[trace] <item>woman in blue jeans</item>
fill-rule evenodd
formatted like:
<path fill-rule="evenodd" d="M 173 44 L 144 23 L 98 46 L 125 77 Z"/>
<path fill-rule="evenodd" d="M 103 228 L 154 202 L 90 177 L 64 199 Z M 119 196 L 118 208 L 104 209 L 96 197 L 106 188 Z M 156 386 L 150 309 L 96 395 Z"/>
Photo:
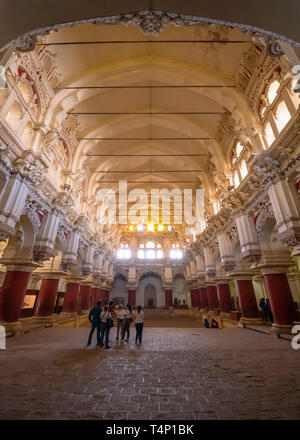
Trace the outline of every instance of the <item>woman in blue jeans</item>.
<path fill-rule="evenodd" d="M 136 315 L 135 316 L 136 337 L 135 343 L 136 341 L 136 344 L 139 340 L 139 343 L 142 343 L 143 324 L 144 322 L 144 313 L 141 306 L 138 306 Z"/>
<path fill-rule="evenodd" d="M 108 306 L 105 306 L 103 311 L 100 316 L 101 321 L 100 330 L 100 347 L 103 347 L 103 343 L 104 337 L 105 335 L 105 340 L 106 348 L 112 348 L 108 345 L 109 339 L 110 327 L 108 324 L 108 320 L 112 320 L 112 315 L 109 311 Z"/>

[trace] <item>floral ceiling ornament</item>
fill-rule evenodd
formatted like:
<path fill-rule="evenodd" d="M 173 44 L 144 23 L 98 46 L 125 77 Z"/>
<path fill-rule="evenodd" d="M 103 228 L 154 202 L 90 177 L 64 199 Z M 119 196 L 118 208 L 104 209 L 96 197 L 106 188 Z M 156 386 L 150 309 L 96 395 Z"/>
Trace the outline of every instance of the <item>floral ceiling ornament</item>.
<path fill-rule="evenodd" d="M 47 35 L 52 31 L 57 31 L 62 28 L 82 24 L 90 23 L 98 25 L 121 24 L 128 26 L 131 25 L 139 26 L 142 32 L 146 35 L 158 36 L 165 25 L 172 25 L 176 27 L 183 26 L 202 26 L 211 25 L 227 27 L 228 26 L 237 28 L 249 35 L 254 36 L 254 38 L 263 38 L 265 43 L 267 42 L 270 53 L 270 56 L 282 56 L 282 50 L 278 41 L 284 41 L 291 44 L 296 47 L 300 47 L 299 43 L 284 36 L 273 33 L 269 31 L 248 25 L 203 17 L 172 13 L 150 9 L 121 15 L 79 20 L 57 24 L 43 28 L 33 30 L 19 37 L 0 49 L 6 49 L 11 46 L 15 47 L 20 52 L 28 52 L 34 50 L 35 45 L 40 37 Z"/>

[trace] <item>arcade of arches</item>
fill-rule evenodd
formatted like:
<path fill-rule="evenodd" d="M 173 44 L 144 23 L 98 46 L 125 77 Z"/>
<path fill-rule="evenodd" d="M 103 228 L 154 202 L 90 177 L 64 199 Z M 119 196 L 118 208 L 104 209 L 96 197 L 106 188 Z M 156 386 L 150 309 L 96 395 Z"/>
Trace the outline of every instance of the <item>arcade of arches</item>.
<path fill-rule="evenodd" d="M 141 305 L 153 313 L 163 311 L 169 317 L 191 312 L 199 324 L 207 316 L 214 317 L 222 327 L 265 327 L 272 335 L 288 334 L 300 318 L 300 134 L 299 93 L 294 66 L 300 64 L 296 50 L 288 42 L 274 43 L 262 36 L 222 24 L 173 25 L 169 23 L 127 23 L 121 18 L 108 24 L 79 23 L 42 34 L 28 47 L 9 46 L 2 54 L 1 64 L 5 67 L 0 92 L 0 277 L 2 285 L 0 295 L 0 320 L 8 335 L 19 335 L 29 326 L 56 326 L 85 317 L 89 309 L 100 299 L 121 304 Z M 185 216 L 181 224 L 172 211 L 168 221 L 163 220 L 160 208 L 155 222 L 150 215 L 152 204 L 147 197 L 153 187 L 172 193 L 171 208 L 175 208 L 176 193 L 192 188 L 195 203 L 195 189 L 204 189 L 204 216 L 193 229 Z M 116 194 L 117 206 L 121 204 L 120 182 L 127 181 L 128 211 L 139 202 L 138 212 L 148 212 L 148 220 L 124 222 L 124 208 L 112 210 L 105 206 L 103 191 Z M 261 298 L 269 299 L 273 320 L 266 323 L 260 307 Z M 110 224 L 101 222 L 103 211 Z"/>

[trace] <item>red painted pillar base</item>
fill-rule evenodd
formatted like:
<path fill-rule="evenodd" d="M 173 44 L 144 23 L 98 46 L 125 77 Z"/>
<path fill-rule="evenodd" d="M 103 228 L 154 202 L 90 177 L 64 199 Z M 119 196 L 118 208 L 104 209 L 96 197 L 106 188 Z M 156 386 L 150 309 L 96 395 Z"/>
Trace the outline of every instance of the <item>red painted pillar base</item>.
<path fill-rule="evenodd" d="M 10 323 L 14 323 L 18 322 L 21 311 L 24 301 L 25 293 L 26 293 L 31 274 L 31 272 L 15 271 L 7 271 L 1 290 L 0 297 L 0 320 L 6 322 Z"/>
<path fill-rule="evenodd" d="M 198 289 L 191 289 L 191 303 L 192 307 L 197 307 L 199 306 Z"/>
<path fill-rule="evenodd" d="M 219 306 L 218 296 L 217 293 L 217 289 L 216 285 L 209 285 L 207 286 L 207 290 L 208 304 L 209 310 L 213 310 L 218 308 Z"/>
<path fill-rule="evenodd" d="M 90 298 L 91 286 L 87 285 L 81 285 L 80 288 L 79 296 L 80 298 L 80 308 L 81 312 L 85 312 L 89 310 L 90 306 Z"/>
<path fill-rule="evenodd" d="M 200 299 L 200 308 L 203 309 L 208 307 L 208 303 L 207 288 L 205 287 L 200 287 L 199 291 Z"/>
<path fill-rule="evenodd" d="M 239 301 L 242 316 L 241 319 L 241 324 L 245 323 L 249 323 L 262 324 L 262 320 L 260 318 L 253 286 L 252 279 L 238 279 L 237 282 Z"/>
<path fill-rule="evenodd" d="M 110 294 L 109 290 L 105 289 L 104 290 L 104 294 L 105 304 L 108 304 L 109 302 L 109 294 Z"/>
<path fill-rule="evenodd" d="M 59 279 L 55 279 L 43 278 L 37 300 L 37 302 L 34 313 L 34 317 L 52 317 L 55 305 L 57 294 L 58 287 L 59 283 Z"/>
<path fill-rule="evenodd" d="M 222 313 L 228 313 L 232 310 L 231 297 L 230 288 L 228 283 L 221 283 L 217 285 L 218 290 L 219 300 L 220 309 Z"/>
<path fill-rule="evenodd" d="M 69 282 L 68 284 L 67 282 L 66 290 L 64 298 L 64 302 L 63 306 L 62 313 L 73 314 L 74 314 L 78 311 L 79 291 L 80 287 L 80 283 L 73 282 Z"/>
<path fill-rule="evenodd" d="M 296 319 L 296 313 L 294 303 L 289 284 L 286 273 L 271 273 L 263 275 L 265 280 L 272 312 L 274 319 L 274 327 L 291 327 Z"/>
<path fill-rule="evenodd" d="M 165 289 L 165 306 L 167 307 L 171 307 L 173 304 L 172 289 Z"/>
<path fill-rule="evenodd" d="M 98 300 L 101 300 L 103 305 L 106 304 L 105 297 L 105 293 L 104 289 L 97 289 L 97 292 Z"/>
<path fill-rule="evenodd" d="M 128 304 L 132 306 L 130 307 L 135 307 L 136 305 L 136 290 L 134 289 L 129 289 L 128 292 Z"/>
<path fill-rule="evenodd" d="M 96 305 L 96 289 L 95 287 L 91 287 L 90 292 L 90 307 L 92 307 Z"/>

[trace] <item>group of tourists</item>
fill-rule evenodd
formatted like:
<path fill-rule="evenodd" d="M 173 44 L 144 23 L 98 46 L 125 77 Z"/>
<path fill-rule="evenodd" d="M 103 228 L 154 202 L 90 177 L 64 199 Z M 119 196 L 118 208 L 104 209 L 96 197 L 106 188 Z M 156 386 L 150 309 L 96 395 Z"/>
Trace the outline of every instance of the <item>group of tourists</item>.
<path fill-rule="evenodd" d="M 136 335 L 135 342 L 142 344 L 142 338 L 144 318 L 144 313 L 141 306 L 138 306 L 135 314 L 132 313 L 132 308 L 128 303 L 126 307 L 122 305 L 115 307 L 112 301 L 109 304 L 102 307 L 102 301 L 98 301 L 96 305 L 91 310 L 89 314 L 89 320 L 91 323 L 91 330 L 89 336 L 87 346 L 91 345 L 92 337 L 96 329 L 97 333 L 97 346 L 103 347 L 105 341 L 105 347 L 110 349 L 109 340 L 110 330 L 114 325 L 114 320 L 116 317 L 117 327 L 117 332 L 116 341 L 118 341 L 121 333 L 121 342 L 129 342 L 130 332 L 130 326 L 133 321 L 135 321 Z"/>

